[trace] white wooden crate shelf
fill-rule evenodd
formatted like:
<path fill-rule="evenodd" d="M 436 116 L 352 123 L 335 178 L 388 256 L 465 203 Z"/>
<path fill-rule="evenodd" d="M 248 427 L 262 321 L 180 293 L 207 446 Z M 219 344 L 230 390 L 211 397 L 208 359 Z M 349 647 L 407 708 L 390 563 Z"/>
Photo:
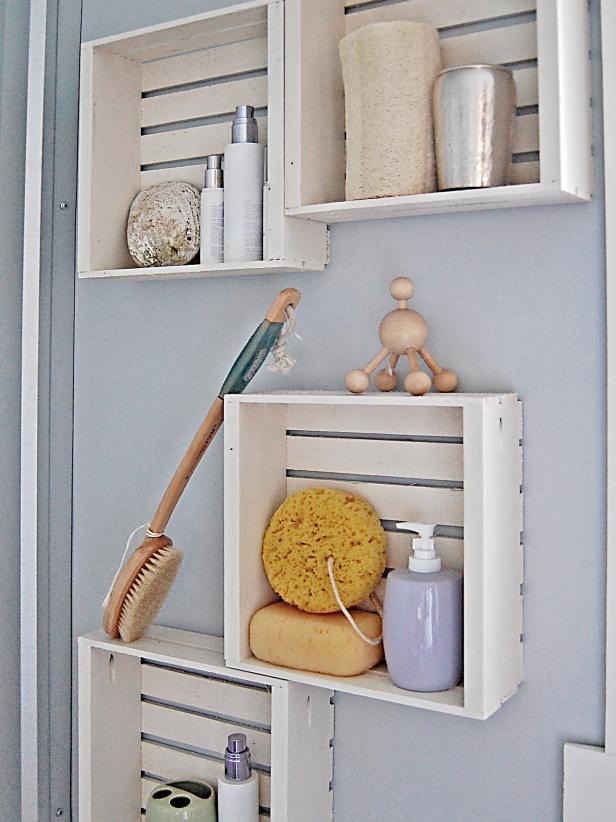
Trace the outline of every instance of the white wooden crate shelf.
<path fill-rule="evenodd" d="M 431 394 L 417 399 L 401 393 L 356 395 L 331 393 L 242 394 L 225 398 L 225 659 L 230 667 L 358 695 L 480 719 L 489 717 L 515 692 L 522 678 L 522 546 L 522 497 L 521 404 L 513 394 Z M 446 565 L 464 570 L 464 683 L 448 692 L 427 694 L 408 692 L 393 685 L 384 665 L 360 676 L 345 678 L 319 675 L 266 664 L 252 656 L 248 642 L 248 627 L 254 612 L 277 599 L 266 578 L 261 561 L 261 541 L 270 518 L 289 493 L 311 486 L 327 486 L 357 493 L 372 503 L 388 531 L 388 568 L 405 566 L 409 555 L 410 537 L 391 530 L 393 522 L 404 520 L 435 522 L 445 527 L 436 543 Z"/>
<path fill-rule="evenodd" d="M 323 228 L 284 215 L 284 10 L 282 0 L 255 0 L 247 3 L 108 38 L 83 43 L 81 63 L 78 238 L 78 268 L 80 277 L 125 277 L 143 279 L 222 276 L 322 269 L 327 261 L 327 231 Z M 126 245 L 126 222 L 130 205 L 139 190 L 163 181 L 181 180 L 203 188 L 205 155 L 222 152 L 230 139 L 232 115 L 239 104 L 255 105 L 261 141 L 268 145 L 264 217 L 264 262 L 202 266 L 198 263 L 168 268 L 141 269 L 136 267 Z"/>
<path fill-rule="evenodd" d="M 390 4 L 372 0 L 286 0 L 287 71 L 286 144 L 286 214 L 327 223 L 447 212 L 587 201 L 592 192 L 590 77 L 587 0 L 394 0 Z M 427 22 L 439 28 L 444 67 L 475 63 L 498 63 L 513 68 L 518 92 L 518 115 L 515 122 L 511 184 L 504 187 L 349 201 L 344 201 L 345 149 L 343 84 L 337 45 L 344 35 L 369 23 L 404 19 Z"/>
<path fill-rule="evenodd" d="M 129 268 L 108 270 L 92 271 L 82 277 L 89 279 L 113 279 L 120 278 L 124 280 L 138 281 L 184 279 L 198 279 L 212 277 L 278 273 L 292 273 L 302 270 L 315 270 L 302 264 L 290 265 L 287 261 L 279 260 L 269 260 L 244 263 L 224 263 L 217 265 L 202 266 L 198 264 L 192 264 L 181 266 L 164 266 L 148 268 Z"/>
<path fill-rule="evenodd" d="M 332 692 L 257 675 L 240 675 L 225 667 L 220 638 L 153 626 L 144 639 L 128 645 L 112 640 L 99 631 L 79 639 L 79 777 L 81 822 L 136 822 L 141 819 L 149 794 L 155 785 L 171 779 L 204 779 L 215 786 L 217 777 L 224 772 L 222 757 L 228 734 L 237 731 L 246 733 L 260 784 L 261 822 L 308 822 L 332 819 L 333 709 Z"/>

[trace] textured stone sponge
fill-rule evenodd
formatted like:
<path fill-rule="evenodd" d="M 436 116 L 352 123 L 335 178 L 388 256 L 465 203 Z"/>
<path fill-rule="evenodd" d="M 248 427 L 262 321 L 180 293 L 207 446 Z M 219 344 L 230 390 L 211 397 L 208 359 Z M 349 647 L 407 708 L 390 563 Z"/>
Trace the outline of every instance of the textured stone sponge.
<path fill-rule="evenodd" d="M 334 557 L 334 576 L 342 601 L 346 607 L 351 607 L 364 601 L 374 590 L 382 577 L 386 560 L 386 536 L 376 512 L 365 500 L 353 494 L 325 488 L 313 488 L 300 491 L 288 497 L 272 517 L 263 540 L 263 565 L 270 584 L 283 600 L 309 613 L 330 613 L 339 611 L 328 575 L 327 562 L 329 557 Z"/>
<path fill-rule="evenodd" d="M 279 602 L 259 610 L 251 619 L 249 640 L 252 653 L 258 658 L 271 664 L 336 676 L 351 676 L 363 673 L 383 660 L 383 643 L 376 646 L 369 645 L 357 635 L 342 613 L 332 614 L 307 614 L 288 604 Z M 354 609 L 352 615 L 363 632 L 372 639 L 381 634 L 381 619 L 378 615 Z"/>
<path fill-rule="evenodd" d="M 369 24 L 340 40 L 340 52 L 345 93 L 346 133 L 346 200 L 424 193 L 436 190 L 436 170 L 433 129 L 432 92 L 434 81 L 441 67 L 440 44 L 437 30 L 429 24 L 401 21 Z"/>
<path fill-rule="evenodd" d="M 167 266 L 183 265 L 190 262 L 198 253 L 200 246 L 200 193 L 195 187 L 187 183 L 175 181 L 170 181 L 146 188 L 136 196 L 130 208 L 127 224 L 127 246 L 138 267 Z"/>

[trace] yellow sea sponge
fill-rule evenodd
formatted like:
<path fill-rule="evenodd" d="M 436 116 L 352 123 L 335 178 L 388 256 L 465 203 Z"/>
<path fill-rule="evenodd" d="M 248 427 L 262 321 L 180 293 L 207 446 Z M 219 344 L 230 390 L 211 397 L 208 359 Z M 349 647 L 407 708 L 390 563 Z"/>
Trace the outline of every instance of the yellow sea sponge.
<path fill-rule="evenodd" d="M 263 540 L 263 565 L 270 584 L 284 601 L 310 613 L 331 613 L 339 610 L 328 575 L 327 561 L 329 557 L 334 557 L 334 576 L 342 602 L 347 608 L 359 604 L 373 592 L 384 572 L 386 559 L 386 536 L 376 512 L 364 499 L 353 494 L 325 488 L 314 488 L 301 491 L 289 496 L 271 518 Z"/>

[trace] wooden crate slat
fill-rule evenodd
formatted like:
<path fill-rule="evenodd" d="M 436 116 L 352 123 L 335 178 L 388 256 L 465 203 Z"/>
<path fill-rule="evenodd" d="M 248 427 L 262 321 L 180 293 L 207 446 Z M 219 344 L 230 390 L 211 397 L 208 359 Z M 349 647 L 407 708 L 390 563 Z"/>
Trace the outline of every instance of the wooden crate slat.
<path fill-rule="evenodd" d="M 269 733 L 234 723 L 190 713 L 180 709 L 144 702 L 142 702 L 142 733 L 181 744 L 188 747 L 201 749 L 220 754 L 224 753 L 229 733 L 241 732 L 246 735 L 250 749 L 253 763 L 269 767 L 271 762 L 270 739 Z"/>
<path fill-rule="evenodd" d="M 198 264 L 189 264 L 182 266 L 167 266 L 144 268 L 133 267 L 124 269 L 110 269 L 87 272 L 79 277 L 99 279 L 108 279 L 121 278 L 127 281 L 135 281 L 184 279 L 207 278 L 229 275 L 237 276 L 277 273 L 293 273 L 298 270 L 310 270 L 309 266 L 303 261 L 290 261 L 270 259 L 265 261 L 215 264 L 202 266 Z"/>
<path fill-rule="evenodd" d="M 258 109 L 267 106 L 267 77 L 258 76 L 240 79 L 185 91 L 174 92 L 146 98 L 142 100 L 142 127 L 150 127 L 188 120 L 234 113 L 236 106 L 248 103 Z"/>
<path fill-rule="evenodd" d="M 444 67 L 451 67 L 474 63 L 500 64 L 537 59 L 536 22 L 529 22 L 515 25 L 501 27 L 440 40 Z"/>
<path fill-rule="evenodd" d="M 142 757 L 141 762 L 143 771 L 160 777 L 167 781 L 178 779 L 203 779 L 214 785 L 219 775 L 224 775 L 224 767 L 223 762 L 207 758 L 144 740 L 141 744 Z M 262 807 L 269 808 L 271 799 L 271 780 L 269 774 L 259 773 L 259 802 Z"/>
<path fill-rule="evenodd" d="M 79 667 L 79 741 L 80 771 L 79 777 L 80 819 L 84 822 L 101 822 L 108 819 L 129 820 L 136 819 L 139 810 L 140 736 L 140 722 L 139 659 L 104 649 L 89 647 L 80 638 Z"/>
<path fill-rule="evenodd" d="M 159 744 L 147 741 L 141 741 L 141 748 L 142 755 L 141 760 L 142 771 L 158 776 L 165 781 L 180 779 L 202 779 L 211 783 L 216 781 L 219 775 L 224 775 L 224 765 L 222 761 L 210 759 L 186 752 L 166 747 Z"/>
<path fill-rule="evenodd" d="M 387 568 L 406 568 L 411 550 L 411 534 L 399 532 L 387 532 L 388 547 L 387 552 Z M 444 537 L 435 537 L 435 543 L 437 552 L 446 567 L 463 570 L 463 556 L 464 544 L 462 540 Z"/>
<path fill-rule="evenodd" d="M 185 53 L 189 50 L 203 50 L 237 42 L 241 42 L 264 37 L 267 32 L 267 25 L 264 21 L 249 26 L 233 27 L 193 37 L 188 40 L 172 40 L 167 43 L 161 43 L 160 45 L 144 46 L 128 56 L 132 59 L 143 63 L 171 56 L 175 56 Z"/>
<path fill-rule="evenodd" d="M 350 474 L 428 479 L 463 482 L 463 446 L 458 444 L 391 441 L 361 439 L 306 437 L 291 436 L 287 438 L 287 465 L 289 469 L 308 471 L 331 472 Z"/>
<path fill-rule="evenodd" d="M 406 0 L 406 1 L 385 6 L 370 8 L 346 15 L 346 27 L 348 33 L 369 23 L 405 20 L 430 23 L 438 28 L 478 22 L 536 10 L 536 0 L 461 0 L 447 0 L 443 2 L 434 2 L 434 0 Z M 373 2 L 373 0 L 347 0 L 344 6 L 359 6 Z"/>
<path fill-rule="evenodd" d="M 324 224 L 332 224 L 365 220 L 378 220 L 399 217 L 470 211 L 480 211 L 545 205 L 582 203 L 590 200 L 579 193 L 573 193 L 560 189 L 556 191 L 546 181 L 542 170 L 541 174 L 542 180 L 541 185 L 508 185 L 500 187 L 446 191 L 415 195 L 310 205 L 289 209 L 288 214 Z M 390 200 L 385 207 L 383 203 L 386 198 Z"/>
<path fill-rule="evenodd" d="M 124 37 L 110 38 L 111 46 L 115 52 L 128 57 L 133 60 L 145 62 L 192 51 L 265 36 L 267 32 L 267 12 L 264 6 L 247 9 L 243 9 L 236 11 L 224 9 L 212 14 L 206 14 L 187 19 L 178 25 L 160 25 L 144 29 L 137 33 Z"/>
<path fill-rule="evenodd" d="M 538 70 L 536 66 L 514 69 L 513 73 L 516 84 L 517 96 L 517 106 L 521 107 L 538 105 Z"/>
<path fill-rule="evenodd" d="M 268 726 L 271 722 L 271 696 L 267 690 L 240 685 L 225 681 L 143 664 L 141 688 L 143 695 L 192 707 L 205 712 L 232 717 L 242 721 Z"/>
<path fill-rule="evenodd" d="M 142 171 L 140 177 L 142 190 L 150 186 L 169 181 L 179 181 L 188 183 L 201 190 L 204 184 L 205 164 L 198 164 L 182 165 Z"/>
<path fill-rule="evenodd" d="M 510 176 L 510 183 L 513 185 L 521 185 L 539 182 L 540 178 L 540 165 L 538 161 L 529 161 L 531 162 L 516 163 L 512 165 Z"/>
<path fill-rule="evenodd" d="M 163 89 L 183 84 L 201 82 L 240 73 L 267 69 L 267 38 L 256 39 L 233 43 L 204 50 L 165 58 L 144 64 L 142 87 L 144 92 Z"/>
<path fill-rule="evenodd" d="M 141 136 L 141 164 L 145 166 L 157 163 L 178 161 L 202 157 L 215 153 L 223 153 L 225 146 L 231 142 L 231 121 L 182 129 Z M 259 133 L 259 143 L 267 144 L 267 117 L 261 116 L 257 118 Z M 199 187 L 203 187 L 203 177 L 201 177 Z M 174 179 L 169 177 L 162 179 Z"/>
<path fill-rule="evenodd" d="M 380 665 L 363 674 L 351 677 L 333 677 L 316 673 L 285 669 L 263 662 L 252 656 L 242 660 L 241 667 L 247 670 L 279 676 L 284 675 L 294 681 L 323 688 L 334 688 L 338 691 L 414 707 L 426 708 L 439 712 L 463 716 L 471 716 L 464 703 L 464 687 L 458 686 L 445 692 L 431 693 L 412 692 L 396 687 L 389 677 L 385 665 Z"/>
<path fill-rule="evenodd" d="M 531 152 L 535 152 L 539 150 L 539 118 L 537 114 L 530 114 L 516 117 L 514 122 L 513 137 L 513 154 Z"/>
<path fill-rule="evenodd" d="M 82 56 L 80 127 L 80 191 L 78 220 L 80 228 L 78 255 L 80 270 L 100 269 L 111 256 L 121 268 L 133 264 L 126 242 L 126 215 L 139 185 L 139 153 L 138 136 L 139 132 L 140 66 L 112 52 L 83 49 Z"/>
<path fill-rule="evenodd" d="M 409 520 L 436 523 L 443 525 L 460 526 L 464 525 L 464 492 L 449 489 L 405 486 L 333 480 L 294 478 L 288 477 L 287 482 L 287 490 L 289 494 L 306 488 L 325 487 L 351 492 L 364 498 L 373 506 L 381 518 L 399 521 Z"/>
<path fill-rule="evenodd" d="M 412 413 L 405 407 L 387 407 L 355 406 L 328 404 L 309 405 L 297 403 L 290 403 L 287 408 L 287 426 L 288 430 L 308 431 L 369 433 L 388 435 L 458 437 L 462 438 L 462 410 L 458 408 L 432 408 L 414 407 Z"/>

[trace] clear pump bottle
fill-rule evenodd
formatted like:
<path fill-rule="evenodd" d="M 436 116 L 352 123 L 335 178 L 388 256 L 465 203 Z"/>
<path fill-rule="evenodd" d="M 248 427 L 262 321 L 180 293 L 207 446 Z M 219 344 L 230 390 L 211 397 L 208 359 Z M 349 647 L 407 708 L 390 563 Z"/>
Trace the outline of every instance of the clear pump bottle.
<path fill-rule="evenodd" d="M 396 569 L 388 575 L 384 603 L 383 629 L 384 647 L 389 674 L 394 684 L 407 690 L 422 692 L 435 692 L 449 690 L 459 683 L 462 673 L 463 606 L 462 575 L 458 570 L 443 569 L 434 547 L 434 524 L 403 522 L 397 524 L 398 529 L 418 532 L 420 536 L 414 539 L 408 569 Z"/>

